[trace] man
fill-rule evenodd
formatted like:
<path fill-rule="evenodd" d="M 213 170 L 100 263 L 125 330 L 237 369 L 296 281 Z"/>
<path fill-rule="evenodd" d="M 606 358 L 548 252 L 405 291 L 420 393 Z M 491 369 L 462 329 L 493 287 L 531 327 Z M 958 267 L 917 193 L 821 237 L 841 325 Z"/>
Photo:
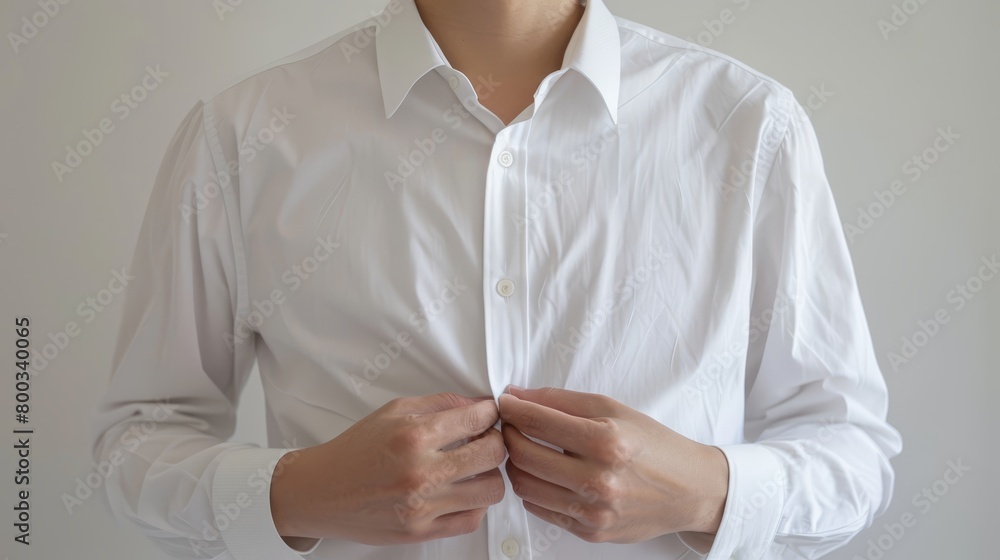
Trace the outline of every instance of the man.
<path fill-rule="evenodd" d="M 158 175 L 139 241 L 113 377 L 95 424 L 94 457 L 119 459 L 107 485 L 111 507 L 177 556 L 237 559 L 536 559 L 676 559 L 693 550 L 710 558 L 815 558 L 845 543 L 888 506 L 900 436 L 886 421 L 887 399 L 814 131 L 789 89 L 731 59 L 611 14 L 601 1 L 547 0 L 395 0 L 365 26 L 316 52 L 257 74 L 191 110 L 174 138 Z M 269 448 L 232 442 L 236 402 L 255 360 L 265 387 Z M 137 440 L 123 435 L 164 407 L 170 412 Z"/>

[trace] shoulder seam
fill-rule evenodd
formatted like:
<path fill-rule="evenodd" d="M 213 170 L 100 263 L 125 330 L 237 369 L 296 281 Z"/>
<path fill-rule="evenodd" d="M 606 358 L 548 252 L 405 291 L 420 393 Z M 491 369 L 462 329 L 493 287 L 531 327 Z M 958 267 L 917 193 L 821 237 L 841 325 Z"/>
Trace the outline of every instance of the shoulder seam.
<path fill-rule="evenodd" d="M 785 89 L 784 85 L 774 78 L 756 69 L 737 59 L 725 54 L 693 43 L 662 31 L 616 16 L 619 24 L 619 30 L 624 29 L 634 34 L 661 46 L 687 52 L 697 52 L 734 66 L 742 70 L 748 74 L 779 89 Z M 668 44 L 653 34 L 663 34 L 685 44 L 682 45 Z"/>
<path fill-rule="evenodd" d="M 303 62 L 315 57 L 326 54 L 329 50 L 335 48 L 342 41 L 347 39 L 353 35 L 377 24 L 372 18 L 368 18 L 288 55 L 265 64 L 253 70 L 247 72 L 234 79 L 212 96 L 211 101 L 227 92 L 263 74 L 289 65 Z M 313 53 L 311 49 L 318 49 Z"/>

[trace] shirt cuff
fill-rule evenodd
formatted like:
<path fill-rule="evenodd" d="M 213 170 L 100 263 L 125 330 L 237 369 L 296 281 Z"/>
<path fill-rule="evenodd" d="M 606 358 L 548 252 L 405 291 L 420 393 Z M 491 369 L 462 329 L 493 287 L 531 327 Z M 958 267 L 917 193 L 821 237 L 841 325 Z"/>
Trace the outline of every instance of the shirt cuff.
<path fill-rule="evenodd" d="M 291 547 L 277 532 L 271 513 L 270 500 L 271 477 L 280 458 L 295 449 L 253 447 L 233 450 L 224 454 L 213 477 L 212 492 L 213 513 L 216 525 L 227 548 L 235 560 L 256 560 L 264 558 L 271 560 L 300 560 L 315 550 L 323 539 L 308 539 L 308 548 L 300 550 Z"/>
<path fill-rule="evenodd" d="M 726 455 L 729 468 L 729 484 L 726 504 L 718 532 L 715 536 L 698 533 L 678 533 L 678 537 L 683 544 L 699 555 L 707 555 L 706 560 L 761 559 L 773 542 L 785 501 L 785 477 L 781 464 L 775 454 L 764 446 L 757 444 L 735 444 L 717 447 Z"/>

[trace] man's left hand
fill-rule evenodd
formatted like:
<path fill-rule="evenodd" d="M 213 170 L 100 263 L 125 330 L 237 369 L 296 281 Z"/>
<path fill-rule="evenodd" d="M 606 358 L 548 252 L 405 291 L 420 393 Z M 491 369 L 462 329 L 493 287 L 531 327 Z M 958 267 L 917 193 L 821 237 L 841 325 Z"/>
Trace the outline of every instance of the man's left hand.
<path fill-rule="evenodd" d="M 728 461 L 720 449 L 690 440 L 642 413 L 606 396 L 555 388 L 527 389 L 512 387 L 499 400 L 502 433 L 509 457 L 505 468 L 515 494 L 521 498 L 526 510 L 542 519 L 559 526 L 588 542 L 634 543 L 676 532 L 703 533 L 706 538 L 717 533 L 724 510 L 728 487 Z M 537 442 L 525 436 L 559 447 L 561 451 Z"/>

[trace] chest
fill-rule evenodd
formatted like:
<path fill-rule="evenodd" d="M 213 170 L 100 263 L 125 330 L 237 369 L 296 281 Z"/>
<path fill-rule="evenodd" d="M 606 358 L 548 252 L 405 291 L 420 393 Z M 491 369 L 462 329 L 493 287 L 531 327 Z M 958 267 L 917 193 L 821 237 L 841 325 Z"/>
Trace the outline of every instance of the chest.
<path fill-rule="evenodd" d="M 615 123 L 549 114 L 493 135 L 457 110 L 434 124 L 386 134 L 352 136 L 344 146 L 302 153 L 294 163 L 277 149 L 264 155 L 270 173 L 242 183 L 251 300 L 261 300 L 277 289 L 288 300 L 259 329 L 261 345 L 278 366 L 263 374 L 280 383 L 283 369 L 295 369 L 295 381 L 284 388 L 318 405 L 358 419 L 394 396 L 450 391 L 498 395 L 509 382 L 526 387 L 555 386 L 606 394 L 644 411 L 682 410 L 690 404 L 681 388 L 717 365 L 712 358 L 741 339 L 750 285 L 749 218 L 738 197 L 727 197 L 722 183 L 741 155 L 719 146 L 689 146 L 672 149 L 669 137 L 655 136 L 628 117 Z M 739 384 L 739 359 L 733 359 L 712 383 Z M 680 431 L 696 430 L 696 417 L 662 418 Z M 319 395 L 307 388 L 330 387 L 329 394 Z"/>

